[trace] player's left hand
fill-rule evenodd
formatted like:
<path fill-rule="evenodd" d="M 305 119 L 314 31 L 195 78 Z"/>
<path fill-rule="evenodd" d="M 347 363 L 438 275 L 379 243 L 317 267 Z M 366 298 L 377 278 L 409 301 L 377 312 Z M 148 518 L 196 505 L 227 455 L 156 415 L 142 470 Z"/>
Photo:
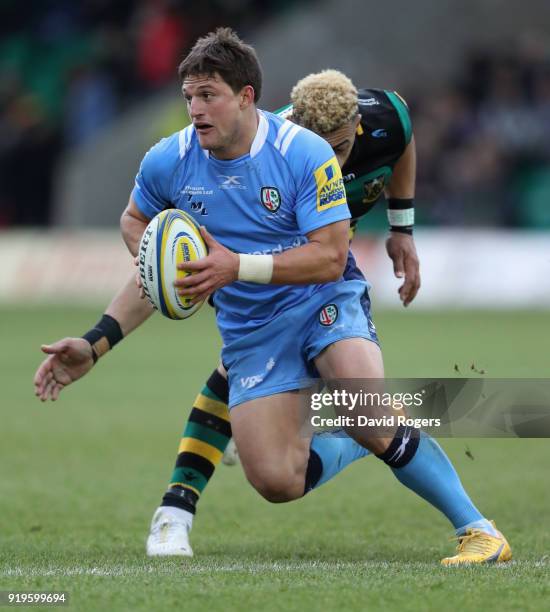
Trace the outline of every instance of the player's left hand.
<path fill-rule="evenodd" d="M 240 261 L 238 255 L 222 245 L 213 238 L 205 227 L 201 226 L 200 231 L 208 249 L 208 255 L 204 258 L 196 261 L 179 264 L 178 269 L 193 273 L 183 278 L 175 281 L 174 285 L 179 289 L 178 294 L 182 296 L 193 296 L 193 303 L 197 303 L 206 299 L 216 290 L 237 280 Z"/>
<path fill-rule="evenodd" d="M 40 350 L 48 356 L 37 369 L 34 379 L 35 394 L 43 402 L 49 399 L 53 401 L 57 400 L 61 391 L 70 384 L 81 378 L 91 370 L 94 365 L 92 348 L 89 342 L 82 338 L 66 338 L 49 345 L 42 345 Z"/>
<path fill-rule="evenodd" d="M 414 299 L 420 287 L 421 282 L 420 279 L 419 262 L 413 238 L 411 235 L 397 232 L 390 232 L 390 236 L 386 242 L 386 250 L 393 263 L 394 273 L 397 278 L 405 278 L 404 282 L 398 290 L 399 296 L 405 307 L 409 305 Z"/>

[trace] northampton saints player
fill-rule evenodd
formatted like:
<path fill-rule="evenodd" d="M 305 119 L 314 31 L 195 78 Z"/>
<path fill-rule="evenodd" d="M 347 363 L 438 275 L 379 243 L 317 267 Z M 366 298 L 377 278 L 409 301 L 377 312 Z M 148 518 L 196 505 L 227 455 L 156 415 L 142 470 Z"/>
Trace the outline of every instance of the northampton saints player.
<path fill-rule="evenodd" d="M 351 232 L 355 231 L 358 220 L 386 196 L 389 233 L 386 243 L 388 255 L 392 259 L 395 275 L 404 280 L 398 292 L 404 306 L 412 302 L 420 286 L 419 264 L 413 239 L 416 156 L 410 117 L 406 102 L 395 92 L 378 89 L 356 89 L 349 78 L 334 69 L 304 77 L 291 92 L 291 103 L 278 113 L 321 135 L 331 145 L 342 168 L 348 203 L 352 217 Z M 216 368 L 195 400 L 183 433 L 169 487 L 154 515 L 147 543 L 147 553 L 152 556 L 193 555 L 189 535 L 198 501 L 225 452 L 232 458 L 231 427 L 228 407 L 228 384 L 225 377 Z M 364 279 L 350 252 L 344 277 Z M 370 297 L 366 293 L 362 299 L 365 312 L 370 312 Z"/>

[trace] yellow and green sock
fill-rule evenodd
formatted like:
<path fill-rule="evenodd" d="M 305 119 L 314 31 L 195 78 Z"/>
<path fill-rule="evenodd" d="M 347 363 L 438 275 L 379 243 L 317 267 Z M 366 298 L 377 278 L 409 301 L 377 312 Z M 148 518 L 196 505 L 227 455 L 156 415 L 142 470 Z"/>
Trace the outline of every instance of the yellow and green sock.
<path fill-rule="evenodd" d="M 198 500 L 220 461 L 232 435 L 230 423 L 229 410 L 227 405 L 229 388 L 227 380 L 215 369 L 203 389 L 196 398 L 181 439 L 175 466 L 168 489 L 163 497 L 161 506 L 174 506 L 195 514 Z"/>

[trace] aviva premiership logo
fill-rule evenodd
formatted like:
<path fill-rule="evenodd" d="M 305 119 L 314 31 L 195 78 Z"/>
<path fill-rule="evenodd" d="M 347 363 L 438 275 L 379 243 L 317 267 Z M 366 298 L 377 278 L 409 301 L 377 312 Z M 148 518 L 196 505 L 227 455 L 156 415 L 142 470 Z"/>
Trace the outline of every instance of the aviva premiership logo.
<path fill-rule="evenodd" d="M 314 175 L 317 187 L 317 211 L 320 212 L 329 208 L 346 203 L 346 197 L 344 185 L 340 169 L 335 157 L 334 157 L 314 171 Z"/>
<path fill-rule="evenodd" d="M 264 207 L 271 212 L 274 213 L 278 210 L 281 204 L 281 198 L 280 193 L 278 189 L 274 187 L 262 187 L 261 192 L 261 200 Z"/>
<path fill-rule="evenodd" d="M 336 321 L 338 317 L 338 309 L 336 304 L 328 304 L 322 308 L 319 314 L 319 320 L 320 324 L 327 327 L 332 325 Z"/>

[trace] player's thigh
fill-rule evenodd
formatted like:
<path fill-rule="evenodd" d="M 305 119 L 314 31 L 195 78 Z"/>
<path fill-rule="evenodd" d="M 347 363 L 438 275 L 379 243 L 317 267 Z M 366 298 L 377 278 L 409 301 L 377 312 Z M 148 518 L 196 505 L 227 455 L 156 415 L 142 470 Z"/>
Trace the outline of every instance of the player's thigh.
<path fill-rule="evenodd" d="M 315 359 L 315 365 L 330 389 L 339 391 L 343 399 L 334 410 L 337 415 L 352 416 L 351 424 L 345 427 L 346 432 L 358 442 L 375 454 L 382 454 L 392 441 L 396 431 L 395 416 L 402 413 L 379 401 L 385 392 L 384 371 L 380 348 L 375 342 L 362 338 L 347 338 L 334 343 L 325 348 Z M 377 424 L 373 426 L 366 425 L 368 419 Z"/>
<path fill-rule="evenodd" d="M 255 488 L 271 501 L 286 501 L 303 495 L 305 474 L 309 457 L 310 437 L 304 425 L 307 418 L 307 402 L 303 402 L 303 395 L 296 392 L 285 392 L 269 396 L 253 399 L 233 407 L 231 411 L 231 420 L 233 435 L 246 476 Z"/>
<path fill-rule="evenodd" d="M 385 376 L 381 350 L 377 343 L 364 338 L 346 338 L 329 345 L 315 357 L 314 362 L 317 369 L 324 380 L 337 379 L 381 379 Z"/>

